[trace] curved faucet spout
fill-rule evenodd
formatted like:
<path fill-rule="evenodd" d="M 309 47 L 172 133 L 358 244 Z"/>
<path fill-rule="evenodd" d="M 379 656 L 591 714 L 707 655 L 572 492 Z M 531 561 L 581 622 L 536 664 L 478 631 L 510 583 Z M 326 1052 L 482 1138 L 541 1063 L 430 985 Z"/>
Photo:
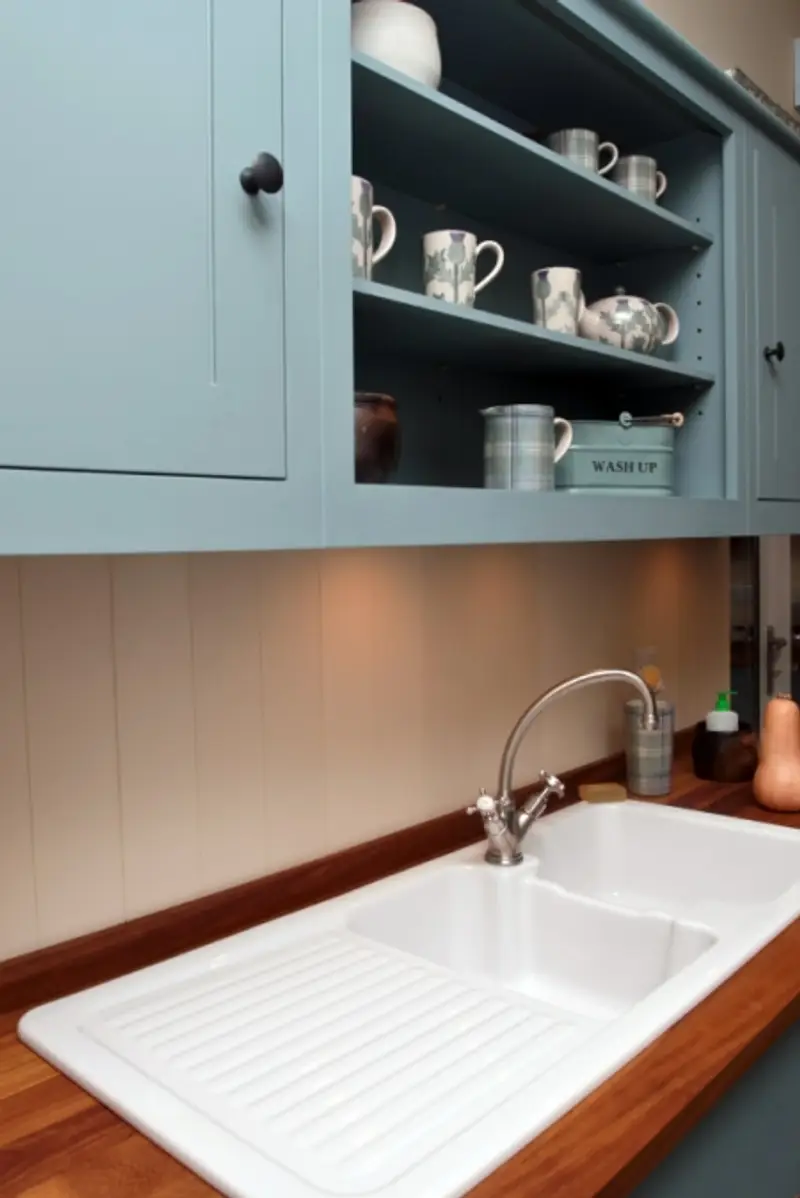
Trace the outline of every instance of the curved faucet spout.
<path fill-rule="evenodd" d="M 502 753 L 497 799 L 482 792 L 475 807 L 470 809 L 482 815 L 488 838 L 486 858 L 491 864 L 507 866 L 520 863 L 523 859 L 520 845 L 530 826 L 544 811 L 551 796 L 563 796 L 564 786 L 559 779 L 543 771 L 540 777 L 544 785 L 541 790 L 533 794 L 517 809 L 511 796 L 514 765 L 520 745 L 538 715 L 556 699 L 588 686 L 605 682 L 625 682 L 637 690 L 643 701 L 642 726 L 653 731 L 660 725 L 655 695 L 638 675 L 626 670 L 599 669 L 566 679 L 547 690 L 528 707 L 512 729 Z"/>
<path fill-rule="evenodd" d="M 503 749 L 500 766 L 498 792 L 501 798 L 510 798 L 514 765 L 521 744 L 538 715 L 554 701 L 570 693 L 592 685 L 608 682 L 625 682 L 634 687 L 644 701 L 643 726 L 648 729 L 656 729 L 659 723 L 655 696 L 640 676 L 628 670 L 616 669 L 598 669 L 568 678 L 556 684 L 547 690 L 532 703 L 521 716 L 512 730 Z"/>

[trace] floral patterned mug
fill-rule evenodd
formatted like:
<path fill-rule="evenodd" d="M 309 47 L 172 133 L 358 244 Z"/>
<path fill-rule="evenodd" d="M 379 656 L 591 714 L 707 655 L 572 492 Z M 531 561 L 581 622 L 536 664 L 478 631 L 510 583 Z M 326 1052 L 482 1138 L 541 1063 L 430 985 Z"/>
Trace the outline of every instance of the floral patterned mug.
<path fill-rule="evenodd" d="M 581 272 L 575 268 L 563 266 L 555 266 L 538 269 L 532 273 L 534 323 L 555 332 L 577 335 L 579 331 L 579 324 L 585 308 Z"/>
<path fill-rule="evenodd" d="M 351 179 L 352 270 L 354 278 L 372 279 L 372 266 L 386 256 L 395 244 L 397 229 L 395 218 L 388 208 L 374 204 L 373 186 L 368 180 L 354 175 Z M 381 237 L 378 246 L 374 246 L 374 220 L 378 221 L 381 228 Z"/>
<path fill-rule="evenodd" d="M 440 230 L 424 234 L 423 241 L 424 275 L 425 294 L 430 297 L 464 305 L 473 306 L 476 295 L 498 276 L 504 265 L 504 251 L 498 242 L 489 240 L 478 243 L 474 234 L 461 230 Z M 492 250 L 496 257 L 495 265 L 481 281 L 476 283 L 477 258 L 486 250 Z"/>

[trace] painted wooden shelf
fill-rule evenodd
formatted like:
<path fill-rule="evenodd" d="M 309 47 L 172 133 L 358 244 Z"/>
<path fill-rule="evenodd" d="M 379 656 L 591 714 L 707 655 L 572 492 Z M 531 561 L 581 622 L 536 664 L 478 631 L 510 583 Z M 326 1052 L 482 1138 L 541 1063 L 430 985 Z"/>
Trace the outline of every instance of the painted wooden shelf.
<path fill-rule="evenodd" d="M 355 484 L 335 491 L 327 506 L 326 544 L 331 547 L 472 544 L 605 540 L 657 537 L 710 537 L 734 535 L 743 525 L 743 504 L 721 498 L 669 497 L 635 499 L 619 496 L 577 496 L 557 492 L 537 493 L 476 488 Z"/>
<path fill-rule="evenodd" d="M 498 371 L 519 373 L 532 370 L 555 375 L 602 377 L 603 381 L 632 385 L 648 389 L 690 387 L 698 393 L 713 384 L 715 375 L 654 357 L 637 354 L 576 337 L 555 333 L 530 323 L 431 299 L 425 296 L 370 281 L 353 280 L 356 344 L 369 345 L 371 350 L 399 353 L 408 356 Z"/>
<path fill-rule="evenodd" d="M 354 52 L 352 78 L 354 162 L 358 171 L 373 180 L 488 222 L 535 237 L 539 243 L 587 255 L 600 262 L 611 262 L 660 251 L 702 250 L 714 242 L 711 233 L 657 205 L 642 201 L 610 181 L 577 167 L 537 143 L 443 93 L 426 87 L 364 55 Z"/>

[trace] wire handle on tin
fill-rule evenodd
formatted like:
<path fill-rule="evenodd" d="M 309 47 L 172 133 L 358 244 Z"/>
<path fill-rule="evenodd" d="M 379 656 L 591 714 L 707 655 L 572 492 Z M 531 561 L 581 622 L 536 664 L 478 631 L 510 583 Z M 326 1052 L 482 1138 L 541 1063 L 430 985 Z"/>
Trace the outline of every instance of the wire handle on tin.
<path fill-rule="evenodd" d="M 627 429 L 635 425 L 654 425 L 670 427 L 678 429 L 684 425 L 685 419 L 682 413 L 678 412 L 664 414 L 655 416 L 635 417 L 629 412 L 625 411 L 619 414 L 619 422 L 622 427 Z"/>

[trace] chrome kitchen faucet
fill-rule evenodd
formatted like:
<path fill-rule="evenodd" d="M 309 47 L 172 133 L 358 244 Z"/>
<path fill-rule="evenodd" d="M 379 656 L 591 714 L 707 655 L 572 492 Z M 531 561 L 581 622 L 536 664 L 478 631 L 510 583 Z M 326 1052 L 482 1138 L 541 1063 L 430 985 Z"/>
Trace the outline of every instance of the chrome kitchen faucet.
<path fill-rule="evenodd" d="M 523 713 L 509 735 L 501 757 L 497 799 L 482 790 L 475 805 L 466 810 L 481 815 L 488 838 L 486 859 L 490 864 L 505 866 L 519 864 L 524 859 L 520 846 L 532 823 L 543 814 L 551 797 L 563 797 L 565 788 L 561 779 L 543 770 L 539 776 L 544 786 L 517 807 L 512 797 L 512 779 L 514 764 L 520 745 L 538 715 L 556 699 L 585 687 L 604 682 L 627 682 L 639 692 L 644 702 L 642 720 L 643 728 L 656 730 L 659 724 L 655 695 L 638 675 L 627 670 L 599 669 L 565 679 L 542 693 Z"/>

